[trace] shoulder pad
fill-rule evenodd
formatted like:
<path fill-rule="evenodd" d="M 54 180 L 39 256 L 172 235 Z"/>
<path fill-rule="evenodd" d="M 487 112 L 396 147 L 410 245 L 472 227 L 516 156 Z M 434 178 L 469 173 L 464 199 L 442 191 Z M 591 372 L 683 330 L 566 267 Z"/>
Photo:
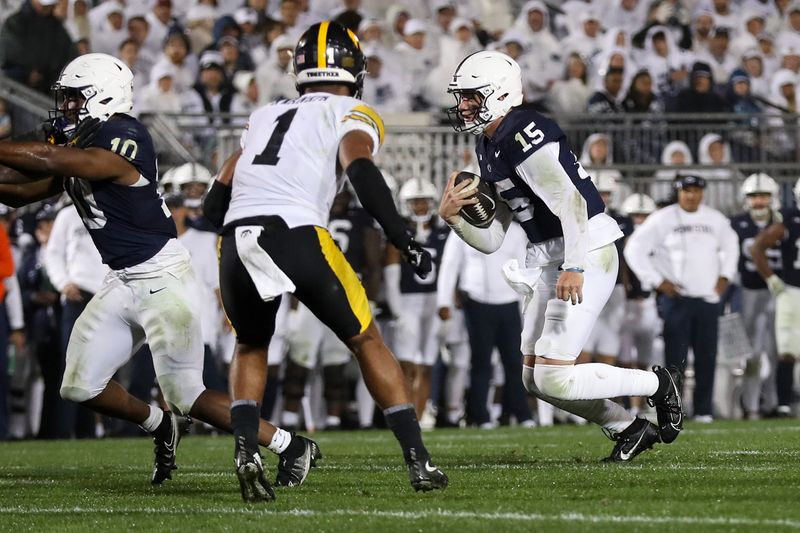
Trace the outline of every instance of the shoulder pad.
<path fill-rule="evenodd" d="M 506 156 L 511 164 L 515 167 L 543 146 L 551 142 L 556 142 L 563 138 L 564 134 L 560 127 L 554 121 L 535 111 L 531 110 L 516 109 L 507 115 L 499 129 L 500 136 L 496 142 L 502 146 Z"/>

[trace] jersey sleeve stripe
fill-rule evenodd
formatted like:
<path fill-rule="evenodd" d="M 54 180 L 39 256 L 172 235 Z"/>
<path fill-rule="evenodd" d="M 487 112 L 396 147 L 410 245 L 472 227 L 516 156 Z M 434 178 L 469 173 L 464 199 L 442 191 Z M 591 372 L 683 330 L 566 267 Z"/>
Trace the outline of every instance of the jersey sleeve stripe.
<path fill-rule="evenodd" d="M 335 243 L 329 232 L 323 228 L 315 226 L 316 233 L 324 256 L 329 265 L 343 287 L 352 312 L 357 319 L 360 325 L 359 333 L 363 333 L 367 328 L 372 320 L 371 310 L 364 288 L 352 267 L 347 261 L 344 255 Z"/>
<path fill-rule="evenodd" d="M 374 129 L 377 131 L 379 139 L 379 143 L 383 144 L 385 133 L 385 129 L 384 124 L 380 116 L 370 107 L 364 104 L 356 105 L 345 118 L 359 116 L 364 116 L 370 120 L 373 124 Z"/>
<path fill-rule="evenodd" d="M 317 38 L 317 68 L 327 68 L 327 36 L 329 25 L 329 21 L 323 21 L 320 25 Z"/>

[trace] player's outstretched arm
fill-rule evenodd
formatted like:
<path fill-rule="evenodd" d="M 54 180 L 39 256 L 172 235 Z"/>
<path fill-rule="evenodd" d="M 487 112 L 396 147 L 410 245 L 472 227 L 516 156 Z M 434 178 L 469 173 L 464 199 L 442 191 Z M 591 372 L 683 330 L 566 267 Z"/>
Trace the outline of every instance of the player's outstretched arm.
<path fill-rule="evenodd" d="M 54 146 L 44 142 L 2 142 L 0 146 L 0 164 L 11 168 L 26 176 L 29 181 L 37 181 L 42 176 L 73 176 L 92 181 L 113 180 L 121 184 L 130 185 L 138 181 L 138 170 L 122 157 L 108 150 L 97 148 L 80 149 L 73 147 Z"/>
<path fill-rule="evenodd" d="M 0 167 L 0 183 L 5 183 L 5 179 L 13 180 L 15 174 L 17 178 L 21 176 L 24 181 L 8 184 L 0 184 L 0 203 L 16 208 L 60 194 L 64 191 L 63 186 L 63 180 L 51 177 L 43 178 L 33 182 L 28 181 L 28 178 L 10 169 Z"/>
<path fill-rule="evenodd" d="M 754 240 L 750 248 L 750 252 L 754 263 L 758 272 L 766 282 L 769 289 L 775 295 L 783 291 L 785 287 L 784 283 L 774 272 L 769 265 L 766 252 L 770 247 L 774 246 L 784 238 L 785 234 L 785 225 L 781 222 L 777 222 L 772 224 L 760 232 Z"/>
<path fill-rule="evenodd" d="M 231 200 L 233 175 L 237 163 L 242 152 L 239 148 L 224 162 L 219 173 L 209 189 L 203 201 L 202 209 L 205 216 L 215 227 L 221 228 Z"/>
<path fill-rule="evenodd" d="M 339 163 L 346 173 L 360 201 L 369 214 L 380 224 L 389 240 L 400 252 L 405 260 L 413 266 L 418 276 L 425 278 L 432 268 L 432 260 L 430 254 L 413 239 L 404 221 L 398 212 L 389 189 L 380 171 L 372 160 L 373 141 L 369 134 L 355 129 L 346 134 L 342 139 L 339 146 Z"/>

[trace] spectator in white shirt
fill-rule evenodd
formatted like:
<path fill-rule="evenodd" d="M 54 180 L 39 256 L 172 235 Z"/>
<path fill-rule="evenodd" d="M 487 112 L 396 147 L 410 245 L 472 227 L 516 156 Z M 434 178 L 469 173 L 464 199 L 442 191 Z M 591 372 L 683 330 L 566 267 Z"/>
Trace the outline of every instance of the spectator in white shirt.
<path fill-rule="evenodd" d="M 629 237 L 624 253 L 629 266 L 641 282 L 643 290 L 654 289 L 658 291 L 661 314 L 664 321 L 665 363 L 685 370 L 689 346 L 693 349 L 696 387 L 694 393 L 694 415 L 698 421 L 712 421 L 712 399 L 717 350 L 718 320 L 720 313 L 719 299 L 737 272 L 739 249 L 738 238 L 726 216 L 718 211 L 702 204 L 705 180 L 699 176 L 685 175 L 675 179 L 674 184 L 678 202 L 653 213 Z"/>
<path fill-rule="evenodd" d="M 262 105 L 280 98 L 290 98 L 296 95 L 294 77 L 290 72 L 291 60 L 295 45 L 293 38 L 284 34 L 274 39 L 269 50 L 269 59 L 258 67 L 256 71 L 256 80 L 259 87 L 259 94 Z"/>
<path fill-rule="evenodd" d="M 479 426 L 488 427 L 491 422 L 487 404 L 490 379 L 492 375 L 491 364 L 492 353 L 496 347 L 499 352 L 505 376 L 504 401 L 506 410 L 522 424 L 531 425 L 531 416 L 527 401 L 527 395 L 519 377 L 522 370 L 522 359 L 518 339 L 523 327 L 518 294 L 505 283 L 502 274 L 502 266 L 508 261 L 513 259 L 523 263 L 527 240 L 525 233 L 517 224 L 512 224 L 508 229 L 501 247 L 494 253 L 487 255 L 471 247 L 452 231 L 448 237 L 443 253 L 437 289 L 437 305 L 440 318 L 445 321 L 451 319 L 455 305 L 456 285 L 462 295 L 461 303 L 466 319 L 472 358 L 467 406 L 468 420 Z"/>
<path fill-rule="evenodd" d="M 101 27 L 94 30 L 91 37 L 92 51 L 100 53 L 104 53 L 112 55 L 116 54 L 120 45 L 128 36 L 128 32 L 125 24 L 124 11 L 122 6 L 116 2 L 110 2 L 110 7 L 106 13 L 106 22 Z"/>

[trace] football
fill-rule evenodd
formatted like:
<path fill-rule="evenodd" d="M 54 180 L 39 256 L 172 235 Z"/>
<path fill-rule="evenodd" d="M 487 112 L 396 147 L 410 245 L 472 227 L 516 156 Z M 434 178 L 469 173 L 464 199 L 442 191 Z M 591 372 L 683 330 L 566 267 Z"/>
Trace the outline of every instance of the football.
<path fill-rule="evenodd" d="M 465 191 L 474 191 L 472 196 L 478 197 L 478 203 L 463 206 L 460 211 L 460 215 L 471 225 L 481 228 L 487 228 L 492 222 L 496 213 L 496 205 L 497 199 L 496 192 L 492 184 L 483 180 L 477 175 L 470 172 L 462 171 L 456 177 L 454 183 L 456 185 L 468 179 L 471 183 L 465 189 Z"/>

